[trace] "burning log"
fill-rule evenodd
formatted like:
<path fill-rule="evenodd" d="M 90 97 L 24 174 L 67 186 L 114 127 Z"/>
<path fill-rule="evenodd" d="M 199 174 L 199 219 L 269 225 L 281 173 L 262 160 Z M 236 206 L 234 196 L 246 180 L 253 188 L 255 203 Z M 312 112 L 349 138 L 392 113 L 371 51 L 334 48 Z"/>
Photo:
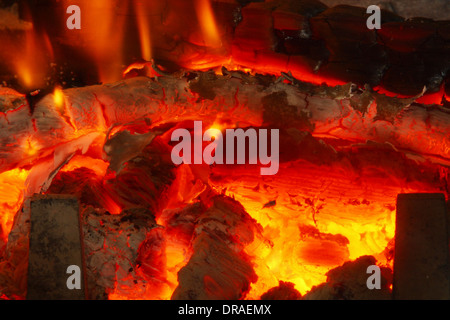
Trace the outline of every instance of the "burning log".
<path fill-rule="evenodd" d="M 447 23 L 420 19 L 406 20 L 385 11 L 382 31 L 367 30 L 365 23 L 367 16 L 362 8 L 343 6 L 328 8 L 315 0 L 258 2 L 214 1 L 211 9 L 205 0 L 197 8 L 182 0 L 171 0 L 174 10 L 164 2 L 136 3 L 132 14 L 126 1 L 104 2 L 82 17 L 88 27 L 70 36 L 42 17 L 64 9 L 64 1 L 31 1 L 36 29 L 25 33 L 33 39 L 37 30 L 46 39 L 45 29 L 53 28 L 48 37 L 63 39 L 55 54 L 71 50 L 83 38 L 78 35 L 97 25 L 97 10 L 105 11 L 105 22 L 111 22 L 115 8 L 119 26 L 126 26 L 126 17 L 136 15 L 138 30 L 130 39 L 132 52 L 141 39 L 142 58 L 164 60 L 164 67 L 145 62 L 129 67 L 124 81 L 73 89 L 56 88 L 52 95 L 40 90 L 24 95 L 9 89 L 0 89 L 0 180 L 27 190 L 16 197 L 26 199 L 35 193 L 71 194 L 80 199 L 89 297 L 94 299 L 117 298 L 232 299 L 251 298 L 298 299 L 314 286 L 324 281 L 326 271 L 341 265 L 329 273 L 329 282 L 311 291 L 307 298 L 387 298 L 389 279 L 378 295 L 361 292 L 362 270 L 377 259 L 390 266 L 395 198 L 399 192 L 448 192 L 449 138 L 449 111 L 444 102 L 441 106 L 417 103 L 425 91 L 437 91 L 448 76 Z M 280 153 L 276 175 L 261 176 L 252 165 L 209 163 L 203 158 L 193 164 L 173 160 L 173 135 L 180 131 L 198 138 L 203 132 L 202 127 L 220 134 L 242 128 L 266 133 L 273 130 L 271 153 Z M 25 297 L 29 230 L 28 203 L 17 213 L 0 266 L 0 297 Z M 88 36 L 89 58 L 98 62 L 99 78 L 103 82 L 118 78 L 114 46 L 122 47 L 122 31 L 109 38 L 110 29 L 103 27 Z M 404 99 L 390 98 L 366 86 L 381 85 L 416 97 Z M 230 64 L 233 68 L 206 72 L 180 70 L 179 65 L 193 69 Z M 15 212 L 20 205 L 0 198 L 4 211 Z M 240 66 L 281 76 L 251 74 L 236 70 Z M 2 235 L 8 235 L 11 217 L 1 218 Z M 194 138 L 194 160 L 200 154 L 203 141 Z M 268 148 L 249 136 L 251 150 Z M 84 66 L 84 59 L 72 59 L 82 63 L 87 78 L 98 70 Z M 26 59 L 33 58 L 33 43 L 27 40 Z M 305 81 L 343 85 L 335 86 L 317 85 L 297 80 L 299 76 Z M 192 19 L 193 14 L 211 19 Z M 414 31 L 412 36 L 405 34 L 405 29 Z M 342 263 L 367 255 L 352 263 Z M 34 50 L 44 56 L 46 50 Z M 21 173 L 20 180 L 10 178 Z M 56 24 L 64 22 L 60 15 Z M 132 77 L 139 74 L 153 77 Z M 150 47 L 149 38 L 156 42 Z"/>
<path fill-rule="evenodd" d="M 33 107 L 23 100 L 20 108 L 9 105 L 3 107 L 7 112 L 1 114 L 0 123 L 1 128 L 0 167 L 2 171 L 17 167 L 27 166 L 39 158 L 58 156 L 60 164 L 66 158 L 67 150 L 61 149 L 59 157 L 54 148 L 77 138 L 79 142 L 71 146 L 69 150 L 85 149 L 95 140 L 101 138 L 101 132 L 128 123 L 144 123 L 143 127 L 154 128 L 159 125 L 186 120 L 210 119 L 207 124 L 212 125 L 216 120 L 222 123 L 239 123 L 243 126 L 264 126 L 291 128 L 309 131 L 315 136 L 364 142 L 370 140 L 383 143 L 388 142 L 397 148 L 424 155 L 434 161 L 448 161 L 449 116 L 445 108 L 438 106 L 427 106 L 414 103 L 414 99 L 404 99 L 390 98 L 368 90 L 356 90 L 350 85 L 334 87 L 313 87 L 294 80 L 294 84 L 283 83 L 272 78 L 260 76 L 252 77 L 236 71 L 225 76 L 200 72 L 180 77 L 172 76 L 156 78 L 135 78 L 119 82 L 115 84 L 64 90 L 65 102 L 63 108 L 55 103 L 53 95 L 47 95 Z"/>
<path fill-rule="evenodd" d="M 125 210 L 119 215 L 112 215 L 103 209 L 96 209 L 91 206 L 81 206 L 81 224 L 87 282 L 86 295 L 89 299 L 99 300 L 110 298 L 114 299 L 125 297 L 140 299 L 144 297 L 152 299 L 159 299 L 168 288 L 165 279 L 165 259 L 162 254 L 165 244 L 161 228 L 155 222 L 153 214 L 146 209 L 138 208 Z M 30 230 L 30 211 L 28 202 L 17 215 L 16 223 L 11 231 L 7 249 L 0 266 L 0 289 L 3 294 L 10 298 L 22 299 L 26 296 L 28 259 Z M 43 277 L 32 270 L 31 274 L 35 277 L 29 281 L 29 286 Z M 59 284 L 57 290 L 51 290 L 55 293 L 66 290 L 66 277 L 63 282 Z M 36 251 L 29 255 L 33 262 L 43 258 Z M 37 291 L 32 291 L 29 295 L 36 298 Z"/>
<path fill-rule="evenodd" d="M 86 249 L 85 254 L 89 294 L 89 298 L 95 300 L 128 298 L 139 299 L 146 298 L 159 299 L 167 286 L 165 279 L 165 259 L 163 255 L 165 248 L 165 242 L 161 227 L 156 224 L 153 214 L 144 208 L 137 208 L 126 210 L 119 215 L 111 215 L 104 211 L 88 207 L 83 210 L 83 230 Z"/>
<path fill-rule="evenodd" d="M 241 299 L 249 289 L 250 283 L 257 280 L 249 258 L 243 250 L 245 245 L 253 241 L 254 234 L 258 229 L 256 222 L 248 215 L 240 204 L 229 198 L 219 196 L 213 199 L 213 205 L 203 214 L 199 217 L 195 229 L 195 234 L 191 244 L 193 253 L 187 265 L 180 270 L 178 274 L 179 284 L 173 294 L 172 299 L 182 300 Z"/>
<path fill-rule="evenodd" d="M 279 79 L 223 69 L 223 76 L 210 72 L 194 72 L 151 78 L 133 78 L 113 84 L 63 90 L 63 104 L 52 94 L 32 105 L 22 96 L 23 106 L 14 109 L 14 99 L 5 99 L 4 132 L 1 137 L 4 159 L 2 169 L 32 166 L 37 175 L 28 177 L 37 192 L 44 183 L 50 193 L 69 193 L 77 195 L 86 207 L 88 216 L 107 215 L 106 210 L 119 215 L 124 209 L 141 208 L 150 216 L 161 217 L 168 230 L 162 231 L 150 222 L 143 230 L 131 229 L 143 245 L 130 248 L 123 257 L 115 244 L 126 245 L 125 236 L 118 230 L 130 227 L 118 218 L 94 218 L 93 239 L 109 239 L 111 249 L 105 254 L 99 243 L 90 243 L 92 257 L 88 263 L 89 295 L 96 298 L 135 296 L 156 288 L 160 298 L 172 286 L 165 281 L 166 266 L 163 257 L 156 252 L 166 246 L 167 234 L 177 234 L 182 250 L 191 241 L 191 256 L 179 275 L 179 285 L 172 298 L 242 298 L 256 280 L 255 273 L 264 275 L 264 263 L 258 260 L 257 242 L 276 251 L 284 244 L 267 224 L 275 215 L 277 220 L 296 219 L 296 224 L 288 224 L 288 235 L 300 235 L 290 253 L 298 265 L 322 265 L 328 267 L 340 265 L 359 252 L 354 238 L 361 239 L 361 234 L 351 234 L 341 221 L 356 221 L 352 207 L 371 212 L 365 219 L 377 227 L 390 217 L 392 198 L 404 188 L 420 191 L 446 190 L 446 170 L 447 152 L 448 116 L 445 107 L 420 105 L 409 99 L 389 98 L 368 89 L 360 91 L 350 84 L 336 87 L 316 86 L 300 82 L 287 74 Z M 176 169 L 170 158 L 170 135 L 176 128 L 191 127 L 194 120 L 202 120 L 205 129 L 216 126 L 222 128 L 249 127 L 280 128 L 280 173 L 273 177 L 262 177 L 247 165 L 186 167 Z M 214 200 L 214 205 L 205 212 L 202 206 L 177 210 L 200 196 L 206 206 L 211 195 L 202 191 L 223 189 L 264 221 L 263 240 L 253 241 L 256 225 L 238 204 L 229 200 Z M 4 268 L 25 269 L 15 258 L 28 252 L 21 242 L 26 236 L 15 230 L 10 234 Z M 368 237 L 392 237 L 389 230 L 374 231 L 364 226 L 361 232 Z M 60 171 L 63 166 L 84 157 L 88 159 L 78 168 Z M 261 286 L 249 295 L 258 298 L 269 289 L 278 285 L 278 281 L 268 286 Z M 225 275 L 210 270 L 204 261 L 214 258 Z M 23 288 L 16 283 L 8 287 L 8 296 L 23 295 Z M 113 235 L 104 237 L 97 221 L 107 221 Z M 4 284 L 16 281 L 11 271 L 5 271 Z M 178 211 L 173 217 L 167 210 L 160 215 L 168 202 Z M 29 141 L 28 148 L 19 147 L 21 138 Z M 240 280 L 230 287 L 229 277 L 235 277 Z M 167 202 L 169 190 L 178 198 Z M 175 186 L 194 189 L 184 192 Z M 120 261 L 118 270 L 113 269 L 115 261 Z M 222 221 L 224 213 L 232 220 Z M 371 252 L 381 252 L 385 248 L 376 248 Z M 239 232 L 229 227 L 240 225 Z M 334 218 L 334 225 L 326 225 Z M 36 179 L 44 174 L 45 180 Z"/>

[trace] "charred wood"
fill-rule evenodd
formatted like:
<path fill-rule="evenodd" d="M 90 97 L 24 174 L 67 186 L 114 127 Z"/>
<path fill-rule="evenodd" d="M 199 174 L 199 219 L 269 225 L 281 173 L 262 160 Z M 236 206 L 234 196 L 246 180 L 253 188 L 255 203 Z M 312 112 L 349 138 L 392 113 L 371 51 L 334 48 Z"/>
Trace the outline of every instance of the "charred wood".
<path fill-rule="evenodd" d="M 198 218 L 195 229 L 195 234 L 191 244 L 193 253 L 187 265 L 180 270 L 178 274 L 179 284 L 173 294 L 172 299 L 179 300 L 184 300 L 241 299 L 249 289 L 252 282 L 257 280 L 250 259 L 243 250 L 245 245 L 253 241 L 254 234 L 258 229 L 258 225 L 245 211 L 239 203 L 229 198 L 218 196 L 214 200 L 212 206 Z"/>

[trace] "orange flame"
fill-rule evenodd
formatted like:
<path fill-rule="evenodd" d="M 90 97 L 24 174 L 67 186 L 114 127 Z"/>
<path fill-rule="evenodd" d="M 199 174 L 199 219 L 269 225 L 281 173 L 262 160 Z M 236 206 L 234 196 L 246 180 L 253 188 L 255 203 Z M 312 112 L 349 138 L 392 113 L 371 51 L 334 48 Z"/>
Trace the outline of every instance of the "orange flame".
<path fill-rule="evenodd" d="M 209 0 L 196 0 L 196 10 L 198 18 L 200 22 L 200 26 L 204 39 L 206 46 L 214 48 L 218 48 L 222 46 L 222 40 L 221 42 L 219 31 L 216 22 L 211 4 Z"/>
<path fill-rule="evenodd" d="M 141 52 L 142 58 L 147 61 L 150 61 L 152 57 L 151 41 L 150 26 L 149 15 L 148 17 L 149 11 L 149 7 L 147 2 L 141 3 L 135 1 L 135 13 L 137 18 L 139 37 L 140 35 Z"/>
<path fill-rule="evenodd" d="M 124 1 L 115 7 L 115 2 L 108 0 L 98 0 L 94 1 L 86 0 L 80 0 L 79 4 L 82 14 L 82 26 L 79 35 L 86 44 L 88 53 L 96 64 L 98 71 L 100 81 L 106 83 L 120 80 L 123 66 L 124 35 L 126 24 L 126 19 L 128 12 L 128 2 Z M 65 0 L 65 6 L 72 4 L 70 0 Z M 72 29 L 66 32 L 74 32 Z"/>
<path fill-rule="evenodd" d="M 65 104 L 65 100 L 63 90 L 60 88 L 62 87 L 55 87 L 53 95 L 53 99 L 56 106 L 57 106 L 58 110 L 62 112 L 64 110 Z"/>
<path fill-rule="evenodd" d="M 49 37 L 44 33 L 39 36 L 34 28 L 26 31 L 24 42 L 19 44 L 17 51 L 17 55 L 13 64 L 18 77 L 19 82 L 21 86 L 28 90 L 36 89 L 45 86 L 45 76 L 48 70 L 51 59 L 53 59 L 53 49 Z"/>

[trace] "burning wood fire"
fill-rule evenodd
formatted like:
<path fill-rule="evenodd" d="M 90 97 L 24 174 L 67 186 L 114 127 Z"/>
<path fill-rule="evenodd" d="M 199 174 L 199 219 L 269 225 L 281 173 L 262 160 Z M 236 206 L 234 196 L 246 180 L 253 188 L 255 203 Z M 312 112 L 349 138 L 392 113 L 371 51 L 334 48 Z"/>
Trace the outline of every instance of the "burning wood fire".
<path fill-rule="evenodd" d="M 399 193 L 443 193 L 447 198 L 450 157 L 450 136 L 448 56 L 448 22 L 407 20 L 385 11 L 380 33 L 364 28 L 367 15 L 360 8 L 343 6 L 328 8 L 318 1 L 258 2 L 193 0 L 187 1 L 77 1 L 82 13 L 81 30 L 58 28 L 71 1 L 49 1 L 22 7 L 24 21 L 16 19 L 21 27 L 0 35 L 11 48 L 0 54 L 9 60 L 8 68 L 0 65 L 0 74 L 17 74 L 17 79 L 7 77 L 0 93 L 0 299 L 23 299 L 27 297 L 32 206 L 37 194 L 51 202 L 54 195 L 70 195 L 78 198 L 87 298 L 96 299 L 391 299 L 392 293 L 396 203 Z M 366 290 L 367 267 L 377 264 L 383 270 L 380 290 Z M 431 67 L 402 69 L 404 79 L 399 84 L 395 70 L 403 68 L 401 57 Z M 401 31 L 406 26 L 419 31 L 406 38 Z M 358 53 L 348 53 L 356 47 L 352 37 L 360 37 Z M 422 58 L 433 49 L 438 61 Z M 58 18 L 49 23 L 47 18 L 54 13 Z M 64 66 L 55 78 L 56 66 Z M 67 67 L 67 58 L 76 60 Z M 374 55 L 365 56 L 370 47 Z M 21 35 L 18 41 L 10 33 Z"/>

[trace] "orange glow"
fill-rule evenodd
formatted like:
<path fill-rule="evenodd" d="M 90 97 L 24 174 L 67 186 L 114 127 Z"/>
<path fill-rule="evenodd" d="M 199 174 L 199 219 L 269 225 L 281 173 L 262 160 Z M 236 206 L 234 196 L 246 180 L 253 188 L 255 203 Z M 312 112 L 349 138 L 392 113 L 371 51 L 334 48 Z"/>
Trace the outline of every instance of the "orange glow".
<path fill-rule="evenodd" d="M 130 276 L 120 281 L 126 285 L 117 286 L 117 282 L 115 289 L 108 296 L 108 300 L 170 300 L 173 292 L 178 284 L 178 280 L 177 275 L 179 270 L 185 265 L 188 260 L 186 256 L 186 250 L 181 246 L 170 240 L 169 240 L 167 244 L 165 252 L 166 258 L 166 281 L 162 283 L 157 281 L 153 282 L 145 280 L 147 278 L 140 268 L 136 268 L 136 275 L 135 279 Z"/>
<path fill-rule="evenodd" d="M 301 294 L 305 294 L 314 286 L 326 282 L 326 272 L 347 262 L 363 255 L 373 255 L 378 261 L 378 265 L 392 267 L 392 261 L 385 256 L 384 251 L 395 234 L 395 206 L 397 194 L 405 192 L 438 192 L 437 188 L 388 182 L 375 176 L 362 178 L 352 177 L 349 171 L 336 165 L 331 168 L 300 161 L 282 167 L 276 176 L 266 179 L 260 177 L 247 166 L 237 166 L 231 170 L 217 165 L 212 171 L 220 180 L 215 179 L 210 182 L 216 190 L 234 198 L 242 204 L 246 210 L 262 227 L 262 233 L 246 248 L 246 252 L 252 257 L 258 280 L 252 287 L 246 299 L 257 299 L 269 289 L 278 285 L 279 281 L 292 282 Z"/>
<path fill-rule="evenodd" d="M 292 209 L 285 204 L 277 205 L 273 208 L 261 209 L 261 203 L 249 202 L 244 195 L 233 192 L 228 193 L 242 203 L 251 216 L 256 219 L 264 227 L 263 238 L 272 242 L 272 246 L 259 239 L 247 248 L 247 252 L 255 258 L 255 271 L 259 278 L 257 283 L 253 285 L 247 299 L 257 299 L 270 288 L 278 285 L 279 280 L 292 282 L 301 294 L 305 294 L 313 287 L 326 281 L 326 274 L 329 270 L 338 266 L 349 260 L 353 260 L 363 255 L 372 255 L 380 257 L 388 242 L 394 237 L 395 221 L 395 210 L 386 209 L 382 204 L 373 203 L 370 207 L 355 207 L 336 202 L 332 199 L 326 199 L 327 202 L 335 203 L 322 213 L 325 217 L 318 222 L 318 229 L 321 233 L 344 236 L 349 242 L 346 248 L 329 241 L 307 237 L 302 240 L 302 233 L 298 226 L 303 223 L 311 224 L 307 217 L 301 217 L 302 212 L 292 213 Z M 377 217 L 369 221 L 358 219 L 351 221 L 345 221 L 349 218 L 332 217 L 333 212 L 345 213 L 346 217 L 357 217 L 373 210 Z M 310 215 L 309 209 L 305 209 L 302 214 Z M 387 260 L 381 261 L 381 263 L 387 264 Z"/>
<path fill-rule="evenodd" d="M 140 3 L 135 1 L 135 12 L 137 20 L 139 34 L 140 38 L 142 60 L 150 61 L 152 57 L 151 42 L 151 37 L 149 15 L 149 6 L 147 2 Z"/>
<path fill-rule="evenodd" d="M 90 169 L 94 171 L 99 177 L 105 177 L 106 173 L 109 163 L 103 160 L 81 155 L 75 155 L 68 164 L 67 164 L 60 170 L 64 172 L 68 172 L 72 171 L 76 169 L 85 167 Z"/>
<path fill-rule="evenodd" d="M 203 36 L 206 47 L 217 48 L 222 47 L 222 43 L 218 29 L 215 19 L 210 0 L 195 0 L 196 10 L 198 18 L 200 22 L 200 26 Z"/>
<path fill-rule="evenodd" d="M 434 105 L 432 104 L 442 105 L 442 98 L 445 97 L 445 91 L 444 84 L 443 84 L 438 92 L 432 93 L 426 93 L 422 96 L 416 99 L 416 102 L 421 104 L 428 105 Z M 381 94 L 385 94 L 385 95 L 390 97 L 407 98 L 412 98 L 412 96 L 404 95 L 395 93 L 379 86 L 374 88 L 374 92 L 375 91 Z"/>
<path fill-rule="evenodd" d="M 60 87 L 56 87 L 54 90 L 53 97 L 54 102 L 60 112 L 64 111 L 65 103 L 64 93 Z"/>
<path fill-rule="evenodd" d="M 438 92 L 429 94 L 425 94 L 425 95 L 417 99 L 417 103 L 432 105 L 433 104 L 441 105 L 442 103 L 442 98 L 445 97 L 445 89 L 443 84 Z"/>
<path fill-rule="evenodd" d="M 27 138 L 24 142 L 23 145 L 24 151 L 25 149 L 25 154 L 29 155 L 27 156 L 32 156 L 36 155 L 39 150 L 39 144 L 31 138 Z"/>
<path fill-rule="evenodd" d="M 99 178 L 100 179 L 106 176 L 109 163 L 101 159 L 95 158 L 88 156 L 80 155 L 76 155 L 60 170 L 63 172 L 69 172 L 79 168 L 88 168 L 94 171 Z M 112 214 L 121 214 L 122 210 L 121 206 L 117 204 L 111 196 L 105 191 L 101 195 L 102 204 L 106 210 Z"/>
<path fill-rule="evenodd" d="M 406 181 L 370 166 L 358 168 L 361 172 L 355 173 L 348 158 L 329 165 L 322 165 L 303 160 L 281 163 L 279 173 L 274 177 L 261 176 L 247 166 L 179 166 L 167 193 L 171 196 L 162 212 L 155 213 L 157 222 L 168 233 L 163 216 L 164 210 L 177 209 L 211 194 L 224 194 L 237 200 L 261 228 L 255 235 L 254 241 L 245 247 L 245 253 L 249 255 L 258 279 L 250 288 L 245 299 L 258 299 L 281 281 L 292 282 L 301 295 L 327 280 L 327 271 L 364 255 L 373 255 L 378 261 L 378 265 L 392 267 L 392 262 L 384 253 L 395 234 L 395 204 L 398 193 L 419 192 L 442 192 L 441 189 Z M 77 33 L 86 47 L 86 52 L 97 66 L 100 81 L 106 83 L 117 81 L 132 71 L 148 69 L 148 76 L 159 75 L 153 68 L 150 1 L 134 2 L 134 8 L 128 8 L 128 1 L 123 1 L 117 6 L 109 0 L 79 0 L 83 21 L 81 30 L 66 31 L 67 38 Z M 231 52 L 223 53 L 221 33 L 216 21 L 210 0 L 194 0 L 199 26 L 198 40 L 207 47 L 204 54 L 194 55 L 184 67 L 195 70 L 213 69 L 222 76 L 224 65 L 229 72 L 240 71 L 253 75 L 260 73 L 283 76 L 285 81 L 301 81 L 332 86 L 341 85 L 346 82 L 316 74 L 304 58 L 273 52 L 254 51 L 250 53 L 240 50 L 237 46 L 230 48 Z M 86 138 L 80 143 L 88 149 L 83 155 L 68 153 L 73 158 L 59 171 L 70 172 L 80 168 L 92 169 L 86 175 L 95 182 L 98 205 L 112 214 L 120 214 L 126 205 L 104 182 L 115 174 L 108 171 L 109 163 L 101 158 L 108 132 L 110 138 L 122 130 L 139 133 L 140 127 L 134 124 L 112 123 L 109 106 L 113 98 L 104 97 L 89 107 L 71 108 L 61 87 L 55 87 L 52 98 L 57 111 L 75 129 L 63 137 L 72 140 Z M 156 280 L 149 276 L 141 265 L 135 269 L 133 275 L 116 276 L 116 286 L 108 296 L 112 300 L 170 299 L 178 283 L 178 272 L 190 260 L 190 243 L 184 243 L 174 235 L 164 234 L 163 267 Z M 28 90 L 45 86 L 45 75 L 48 70 L 48 59 L 53 57 L 53 50 L 47 34 L 37 35 L 33 29 L 26 32 L 25 40 L 12 64 L 22 86 Z M 33 170 L 18 168 L 0 174 L 0 237 L 7 241 L 16 213 L 22 205 L 28 177 L 32 177 Z M 239 126 L 263 124 L 263 115 L 253 111 L 253 107 L 238 109 L 242 103 L 236 92 L 234 110 L 205 119 L 205 128 L 212 129 L 211 137 L 217 137 L 219 132 Z M 142 61 L 134 63 L 122 72 L 126 47 L 124 39 L 129 10 L 134 10 L 139 34 Z M 41 151 L 43 141 L 31 136 L 18 141 L 25 159 L 38 156 L 52 163 L 51 152 Z M 158 128 L 158 121 L 169 123 L 189 119 L 182 113 L 160 120 L 157 111 L 145 115 L 143 128 Z M 424 104 L 440 104 L 445 93 L 443 85 L 439 92 L 418 98 L 416 102 Z M 162 101 L 168 104 L 158 106 L 170 115 L 173 95 L 161 90 Z M 124 111 L 142 105 L 153 107 L 154 100 L 139 99 L 134 106 L 123 105 Z M 379 93 L 406 98 L 381 88 L 375 88 Z M 99 133 L 99 138 L 93 142 L 83 135 Z M 327 137 L 326 133 L 313 132 L 313 137 Z M 248 80 L 245 75 L 234 73 L 237 78 Z M 71 4 L 71 0 L 63 0 L 65 8 Z M 193 95 L 184 95 L 195 103 Z M 119 113 L 113 119 L 124 119 Z M 33 165 L 40 166 L 39 159 Z M 64 141 L 68 144 L 77 141 Z"/>
<path fill-rule="evenodd" d="M 24 43 L 19 44 L 19 46 L 16 50 L 15 60 L 13 63 L 21 86 L 28 90 L 30 90 L 41 88 L 45 86 L 45 76 L 48 70 L 50 60 L 53 56 L 53 52 L 51 44 L 47 35 L 46 34 L 38 35 L 34 29 L 26 31 Z"/>
<path fill-rule="evenodd" d="M 11 228 L 16 213 L 20 208 L 23 201 L 23 197 L 26 180 L 30 171 L 22 169 L 12 169 L 14 170 L 7 171 L 0 174 L 0 206 L 1 210 L 0 219 L 0 224 L 1 230 L 0 234 L 4 239 L 6 241 Z"/>

